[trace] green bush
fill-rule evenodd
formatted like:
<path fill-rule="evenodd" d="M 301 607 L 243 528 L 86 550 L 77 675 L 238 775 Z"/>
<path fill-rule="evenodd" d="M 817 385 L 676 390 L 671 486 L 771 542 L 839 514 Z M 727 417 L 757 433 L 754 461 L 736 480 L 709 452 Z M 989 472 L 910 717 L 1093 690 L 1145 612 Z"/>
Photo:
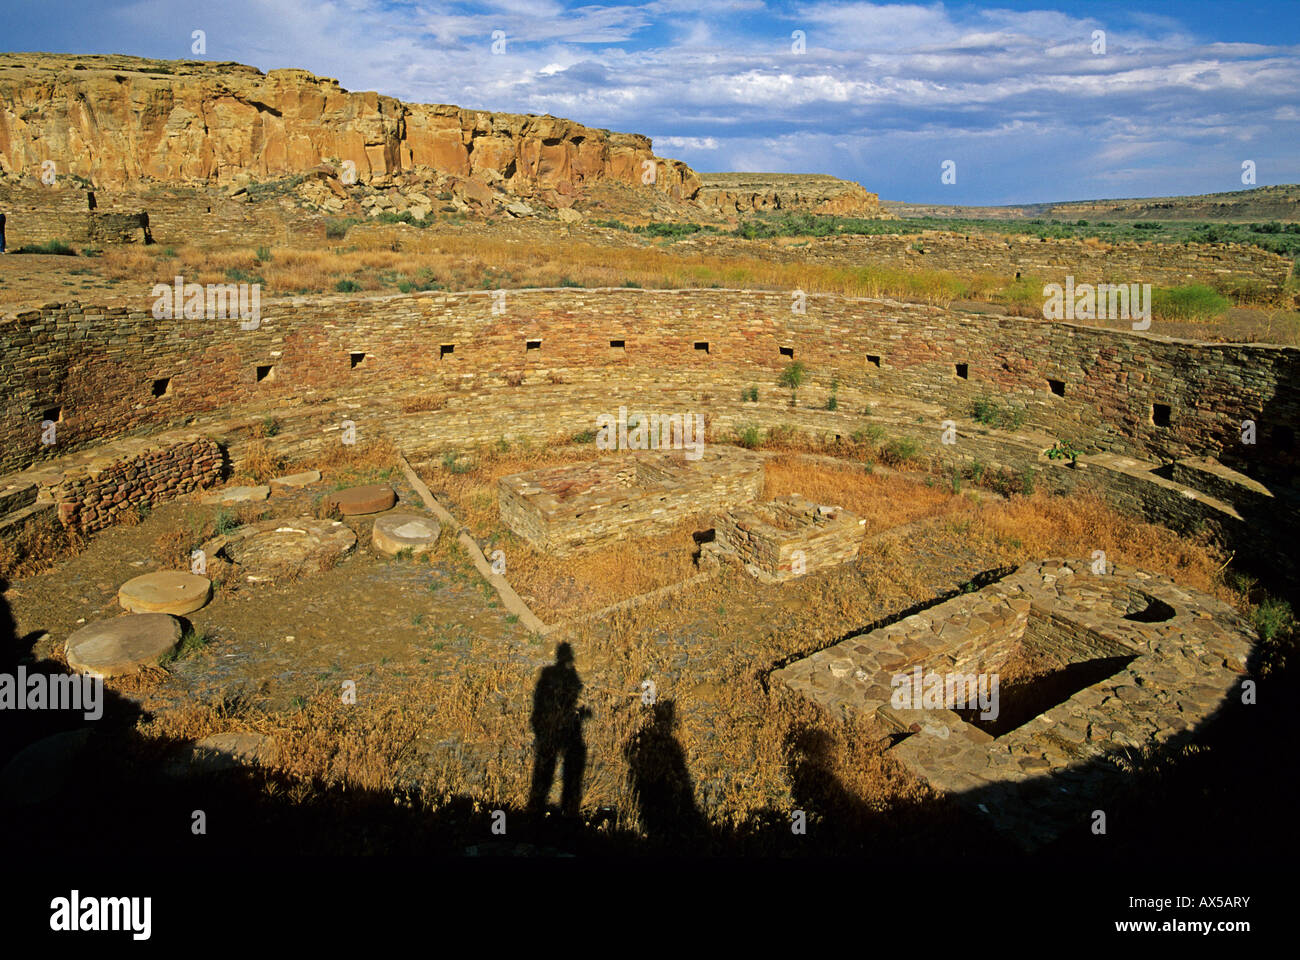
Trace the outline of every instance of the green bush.
<path fill-rule="evenodd" d="M 325 236 L 329 239 L 341 239 L 345 237 L 350 227 L 359 222 L 356 218 L 330 218 L 326 220 L 325 229 Z"/>
<path fill-rule="evenodd" d="M 1270 643 L 1289 630 L 1293 622 L 1292 610 L 1288 602 L 1269 598 L 1265 600 L 1255 607 L 1251 614 L 1252 621 L 1261 639 Z"/>
<path fill-rule="evenodd" d="M 882 449 L 882 457 L 887 463 L 896 464 L 907 462 L 915 458 L 919 451 L 919 446 L 916 440 L 909 437 L 901 437 L 889 440 Z"/>
<path fill-rule="evenodd" d="M 72 247 L 62 241 L 52 240 L 42 244 L 24 246 L 11 251 L 15 254 L 65 255 L 75 256 L 76 252 Z"/>
<path fill-rule="evenodd" d="M 807 372 L 804 364 L 799 361 L 792 361 L 782 372 L 778 380 L 779 385 L 789 388 L 791 392 L 791 406 L 796 405 L 798 388 L 805 382 Z"/>
<path fill-rule="evenodd" d="M 759 427 L 752 424 L 749 424 L 736 428 L 737 444 L 748 449 L 753 449 L 758 447 L 762 441 L 762 435 Z"/>
<path fill-rule="evenodd" d="M 342 279 L 337 282 L 335 286 L 335 291 L 346 293 L 357 292 L 362 289 L 361 285 L 349 279 Z"/>
<path fill-rule="evenodd" d="M 1162 319 L 1192 321 L 1202 321 L 1214 319 L 1224 314 L 1230 305 L 1227 299 L 1211 287 L 1201 284 L 1192 284 L 1173 288 L 1158 288 L 1153 291 L 1152 313 Z"/>
<path fill-rule="evenodd" d="M 596 430 L 588 429 L 574 434 L 571 438 L 572 442 L 578 444 L 587 444 L 593 442 L 596 437 Z"/>
<path fill-rule="evenodd" d="M 884 428 L 878 424 L 871 424 L 856 431 L 852 435 L 853 441 L 859 443 L 866 443 L 874 446 L 878 446 L 884 438 L 885 434 Z"/>

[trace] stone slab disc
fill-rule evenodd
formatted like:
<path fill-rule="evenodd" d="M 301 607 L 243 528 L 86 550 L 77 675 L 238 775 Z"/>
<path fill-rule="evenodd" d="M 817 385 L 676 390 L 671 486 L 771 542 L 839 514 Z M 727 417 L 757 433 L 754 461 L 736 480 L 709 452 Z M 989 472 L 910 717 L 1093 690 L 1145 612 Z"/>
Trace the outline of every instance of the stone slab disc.
<path fill-rule="evenodd" d="M 375 519 L 371 540 L 377 550 L 389 556 L 396 555 L 400 550 L 409 549 L 416 554 L 427 552 L 435 545 L 440 533 L 440 524 L 434 519 L 411 514 L 396 513 Z"/>
<path fill-rule="evenodd" d="M 207 578 L 186 572 L 167 570 L 143 575 L 130 580 L 119 589 L 118 599 L 121 606 L 134 613 L 161 613 L 183 615 L 199 609 L 207 603 L 211 595 L 211 582 Z"/>
<path fill-rule="evenodd" d="M 377 484 L 346 489 L 332 494 L 327 498 L 329 505 L 337 506 L 341 514 L 347 516 L 377 513 L 391 508 L 396 502 L 396 495 L 391 486 L 384 484 Z"/>
<path fill-rule="evenodd" d="M 273 764 L 278 757 L 278 746 L 272 737 L 251 732 L 227 732 L 213 735 L 200 740 L 184 751 L 168 768 L 168 772 L 175 775 L 218 773 L 234 769 L 242 765 L 248 766 Z"/>
<path fill-rule="evenodd" d="M 0 772 L 0 807 L 18 807 L 48 803 L 57 799 L 72 787 L 80 773 L 78 761 L 88 742 L 90 735 L 89 727 L 55 734 L 37 741 L 21 751 Z"/>
<path fill-rule="evenodd" d="M 66 655 L 69 665 L 76 670 L 107 677 L 137 673 L 143 666 L 157 663 L 158 659 L 175 647 L 182 634 L 181 624 L 174 616 L 158 613 L 148 613 L 120 617 L 89 624 L 70 635 L 66 643 Z"/>
<path fill-rule="evenodd" d="M 268 483 L 272 489 L 277 491 L 308 486 L 321 480 L 321 472 L 313 470 L 288 475 L 271 479 Z"/>
<path fill-rule="evenodd" d="M 205 504 L 251 502 L 264 501 L 269 497 L 271 486 L 263 485 L 261 486 L 242 486 L 228 487 L 214 492 L 203 497 L 201 502 Z"/>

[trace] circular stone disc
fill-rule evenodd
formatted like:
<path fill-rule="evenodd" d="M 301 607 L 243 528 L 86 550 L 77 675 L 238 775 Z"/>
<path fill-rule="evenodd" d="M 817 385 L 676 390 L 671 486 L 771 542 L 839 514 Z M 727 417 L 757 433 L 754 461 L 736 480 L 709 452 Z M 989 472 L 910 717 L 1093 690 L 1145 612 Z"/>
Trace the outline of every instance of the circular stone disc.
<path fill-rule="evenodd" d="M 86 625 L 69 636 L 65 646 L 68 664 L 76 670 L 107 677 L 139 672 L 142 666 L 156 663 L 159 658 L 174 648 L 182 634 L 181 624 L 174 616 L 158 613 L 146 613 L 119 617 Z"/>
<path fill-rule="evenodd" d="M 373 526 L 372 543 L 378 551 L 391 556 L 404 549 L 408 549 L 417 554 L 426 552 L 432 548 L 440 534 L 440 524 L 434 519 L 411 514 L 389 514 L 376 519 Z"/>
<path fill-rule="evenodd" d="M 337 507 L 342 515 L 346 516 L 376 513 L 391 508 L 396 502 L 396 495 L 391 486 L 384 484 L 376 484 L 346 489 L 332 494 L 328 498 L 328 503 Z"/>
<path fill-rule="evenodd" d="M 211 594 L 211 582 L 207 578 L 181 571 L 165 570 L 143 575 L 130 580 L 121 587 L 118 595 L 119 603 L 126 609 L 134 613 L 162 613 L 182 615 L 198 610 L 208 602 Z"/>
<path fill-rule="evenodd" d="M 321 569 L 328 560 L 342 556 L 355 547 L 356 535 L 350 528 L 340 522 L 307 517 L 274 519 L 234 530 L 218 547 L 215 541 L 204 549 L 223 556 L 239 566 L 242 574 L 252 581 L 273 580 L 294 570 Z"/>

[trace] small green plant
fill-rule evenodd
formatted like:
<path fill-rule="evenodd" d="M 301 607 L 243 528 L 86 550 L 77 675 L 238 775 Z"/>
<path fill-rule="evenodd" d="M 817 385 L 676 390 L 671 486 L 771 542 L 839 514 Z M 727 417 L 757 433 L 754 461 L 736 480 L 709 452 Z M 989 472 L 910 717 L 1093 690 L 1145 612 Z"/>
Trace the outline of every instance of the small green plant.
<path fill-rule="evenodd" d="M 859 443 L 865 443 L 874 446 L 878 446 L 884 438 L 885 434 L 884 428 L 878 424 L 871 424 L 856 431 L 851 435 L 854 442 Z"/>
<path fill-rule="evenodd" d="M 219 509 L 215 518 L 215 533 L 220 536 L 228 533 L 235 529 L 239 526 L 239 520 L 237 515 L 233 509 L 223 507 Z"/>
<path fill-rule="evenodd" d="M 259 263 L 266 263 L 272 261 L 272 253 L 270 248 L 266 246 L 257 246 L 255 253 L 255 257 Z"/>
<path fill-rule="evenodd" d="M 742 402 L 758 402 L 759 393 L 757 386 L 751 386 L 742 391 Z"/>
<path fill-rule="evenodd" d="M 17 254 L 69 255 L 74 257 L 77 253 L 72 247 L 61 241 L 51 240 L 42 244 L 28 245 L 20 247 L 11 252 Z"/>
<path fill-rule="evenodd" d="M 1293 621 L 1292 611 L 1289 602 L 1270 598 L 1260 603 L 1251 613 L 1252 622 L 1263 641 L 1271 642 L 1291 628 Z"/>
<path fill-rule="evenodd" d="M 341 279 L 335 285 L 335 291 L 344 293 L 357 292 L 362 289 L 360 285 L 354 281 L 349 279 Z"/>
<path fill-rule="evenodd" d="M 474 464 L 467 459 L 461 459 L 455 451 L 449 451 L 443 454 L 441 463 L 444 468 L 454 474 L 464 474 L 470 472 L 474 469 Z"/>
<path fill-rule="evenodd" d="M 830 387 L 830 393 L 827 402 L 826 409 L 830 411 L 836 410 L 838 405 L 838 400 L 837 396 L 838 388 L 838 380 L 832 380 Z"/>
<path fill-rule="evenodd" d="M 183 633 L 176 646 L 158 660 L 160 666 L 165 666 L 178 660 L 184 659 L 203 649 L 209 643 L 211 639 L 205 631 L 189 627 Z"/>
<path fill-rule="evenodd" d="M 1026 496 L 1032 496 L 1034 492 L 1036 483 L 1037 471 L 1030 467 L 1026 466 L 1021 472 L 1019 476 L 1021 492 Z"/>
<path fill-rule="evenodd" d="M 277 416 L 272 415 L 268 415 L 262 419 L 262 432 L 264 436 L 269 437 L 277 435 L 281 429 L 281 423 Z"/>
<path fill-rule="evenodd" d="M 1081 451 L 1077 450 L 1067 441 L 1057 440 L 1053 447 L 1046 451 L 1046 455 L 1049 460 L 1057 460 L 1068 459 L 1072 462 L 1076 461 Z"/>
<path fill-rule="evenodd" d="M 736 428 L 737 444 L 745 448 L 750 449 L 758 448 L 762 441 L 762 436 L 760 428 L 752 423 Z"/>
<path fill-rule="evenodd" d="M 571 441 L 576 444 L 585 444 L 592 443 L 596 437 L 596 430 L 588 429 L 576 433 L 571 437 Z"/>
<path fill-rule="evenodd" d="M 986 469 L 985 464 L 976 458 L 971 464 L 969 468 L 970 478 L 974 484 L 979 485 L 983 479 Z"/>
<path fill-rule="evenodd" d="M 915 439 L 908 437 L 893 438 L 885 444 L 881 451 L 882 457 L 888 463 L 902 463 L 914 459 L 919 451 L 919 445 Z"/>
<path fill-rule="evenodd" d="M 803 363 L 799 361 L 792 361 L 782 372 L 778 381 L 779 385 L 789 388 L 791 392 L 791 406 L 797 406 L 797 390 L 806 381 L 807 371 Z"/>

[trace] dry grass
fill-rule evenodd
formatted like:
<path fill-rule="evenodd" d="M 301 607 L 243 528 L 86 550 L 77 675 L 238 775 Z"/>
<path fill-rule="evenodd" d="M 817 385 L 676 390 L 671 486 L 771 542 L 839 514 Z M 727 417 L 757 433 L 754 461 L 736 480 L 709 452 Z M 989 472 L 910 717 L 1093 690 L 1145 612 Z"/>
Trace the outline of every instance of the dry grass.
<path fill-rule="evenodd" d="M 905 524 L 923 518 L 973 509 L 972 500 L 943 487 L 930 486 L 906 476 L 869 472 L 858 466 L 811 463 L 795 454 L 786 454 L 767 460 L 763 497 L 768 500 L 788 494 L 798 494 L 818 503 L 843 507 L 866 519 L 868 531 L 878 531 Z"/>
<path fill-rule="evenodd" d="M 910 536 L 882 543 L 866 560 L 825 575 L 807 577 L 760 597 L 744 574 L 726 569 L 720 578 L 688 587 L 670 602 L 628 610 L 568 629 L 561 638 L 573 643 L 591 717 L 584 729 L 590 758 L 582 807 L 614 807 L 622 827 L 638 826 L 625 749 L 650 718 L 638 701 L 643 679 L 655 678 L 660 700 L 674 700 L 678 722 L 673 734 L 696 786 L 697 801 L 717 830 L 751 832 L 794 809 L 807 809 L 821 828 L 868 832 L 921 811 L 931 817 L 947 816 L 932 793 L 884 751 L 883 731 L 866 718 L 839 719 L 764 679 L 774 664 L 811 652 L 885 616 L 931 598 L 937 587 L 929 565 L 945 543 L 977 552 L 984 567 L 1051 555 L 1081 555 L 1100 547 L 1117 561 L 1145 566 L 1230 600 L 1235 597 L 1215 575 L 1222 558 L 1211 548 L 1119 514 L 1094 498 L 1039 495 L 983 504 L 958 516 L 943 516 L 944 506 L 964 500 L 903 479 L 829 468 L 809 470 L 805 486 L 831 493 L 867 512 L 881 500 L 915 516 L 940 513 L 928 526 L 938 541 Z M 280 765 L 307 799 L 319 784 L 383 790 L 396 789 L 421 743 L 452 742 L 460 746 L 423 753 L 417 781 L 430 808 L 462 796 L 480 806 L 522 807 L 528 794 L 532 737 L 528 718 L 537 671 L 504 657 L 466 660 L 444 679 L 413 678 L 399 691 L 378 691 L 344 710 L 333 686 L 285 714 L 246 710 L 235 716 L 218 707 L 196 705 L 162 713 L 144 729 L 149 736 L 194 739 L 226 729 L 251 730 L 274 736 L 280 746 Z M 463 497 L 494 474 L 567 458 L 571 451 L 485 455 L 473 473 L 444 475 Z M 774 463 L 768 483 L 776 489 L 794 476 L 795 466 L 783 458 Z M 681 643 L 662 643 L 664 636 L 688 636 L 700 654 L 680 669 Z M 510 579 L 530 576 L 511 553 Z M 595 569 L 581 572 L 593 582 L 613 574 Z M 543 556 L 538 571 L 563 566 Z"/>
<path fill-rule="evenodd" d="M 0 539 L 0 579 L 19 580 L 39 574 L 51 569 L 64 560 L 77 555 L 89 545 L 87 539 L 75 528 L 63 526 L 54 515 L 47 515 L 39 519 L 29 521 L 13 534 Z"/>

